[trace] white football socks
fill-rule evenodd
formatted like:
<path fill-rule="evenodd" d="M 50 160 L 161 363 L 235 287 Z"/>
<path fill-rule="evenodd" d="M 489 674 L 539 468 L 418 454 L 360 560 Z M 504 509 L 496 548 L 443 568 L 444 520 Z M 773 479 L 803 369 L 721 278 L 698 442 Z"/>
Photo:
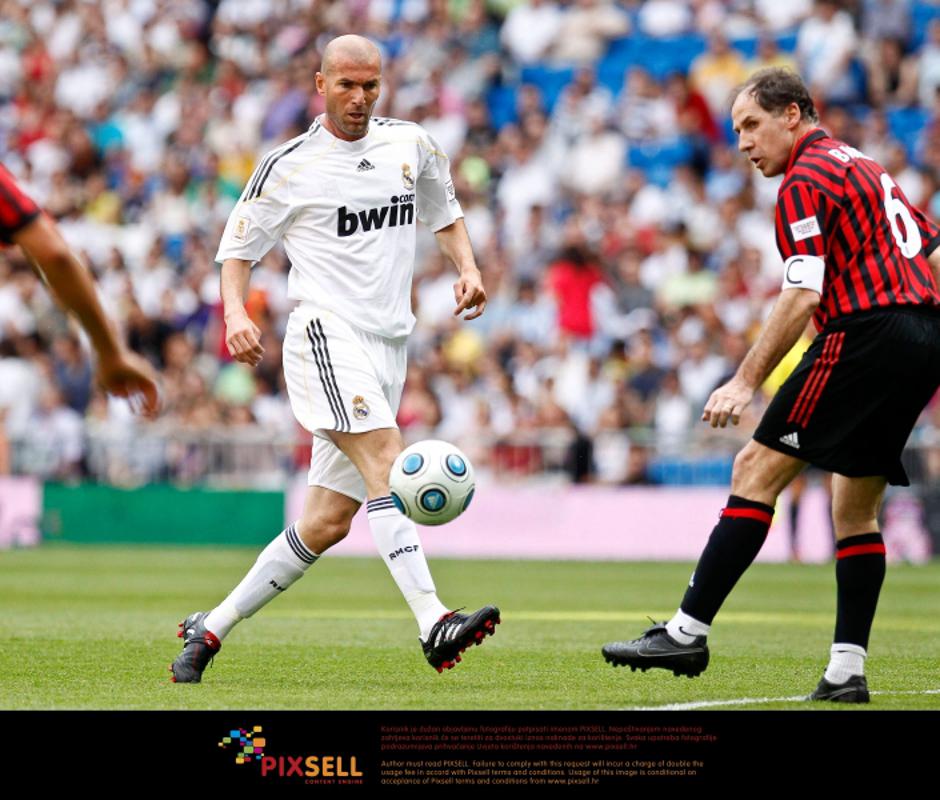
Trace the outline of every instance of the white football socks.
<path fill-rule="evenodd" d="M 251 616 L 302 576 L 305 571 L 320 557 L 305 546 L 297 533 L 295 523 L 270 542 L 258 557 L 253 567 L 218 607 L 211 611 L 204 620 L 205 627 L 222 640 L 241 619 Z"/>
<path fill-rule="evenodd" d="M 858 645 L 845 643 L 834 643 L 831 647 L 830 662 L 826 669 L 824 676 L 827 681 L 834 684 L 844 684 L 851 676 L 864 674 L 864 663 L 867 656 L 866 650 Z"/>
<path fill-rule="evenodd" d="M 391 498 L 386 496 L 369 500 L 367 505 L 369 525 L 376 545 L 401 592 L 416 618 L 422 639 L 426 640 L 433 626 L 441 616 L 449 611 L 438 598 L 432 577 L 421 547 L 415 524 L 398 510 Z"/>
<path fill-rule="evenodd" d="M 710 630 L 710 625 L 700 622 L 679 609 L 667 623 L 666 628 L 669 636 L 682 645 L 689 645 L 699 636 L 707 636 Z"/>

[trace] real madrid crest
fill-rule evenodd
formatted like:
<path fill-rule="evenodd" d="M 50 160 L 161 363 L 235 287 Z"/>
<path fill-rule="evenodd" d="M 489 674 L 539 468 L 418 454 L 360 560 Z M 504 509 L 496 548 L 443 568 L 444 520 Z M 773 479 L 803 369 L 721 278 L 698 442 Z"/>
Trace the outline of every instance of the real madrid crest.
<path fill-rule="evenodd" d="M 249 219 L 243 216 L 239 216 L 236 221 L 235 227 L 231 237 L 238 242 L 245 242 L 247 238 L 247 234 L 249 227 Z"/>
<path fill-rule="evenodd" d="M 411 168 L 409 164 L 405 163 L 402 166 L 402 181 L 405 189 L 411 191 L 414 189 L 414 179 L 411 173 Z"/>
<path fill-rule="evenodd" d="M 370 408 L 364 398 L 360 395 L 355 395 L 352 400 L 353 412 L 355 417 L 360 420 L 367 418 L 370 412 Z"/>

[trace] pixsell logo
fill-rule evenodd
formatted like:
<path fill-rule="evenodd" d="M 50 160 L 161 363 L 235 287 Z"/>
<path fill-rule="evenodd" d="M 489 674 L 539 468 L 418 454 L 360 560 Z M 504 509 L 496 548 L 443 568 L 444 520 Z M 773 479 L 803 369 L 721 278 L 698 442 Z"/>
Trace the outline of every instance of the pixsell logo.
<path fill-rule="evenodd" d="M 254 760 L 261 760 L 266 742 L 262 735 L 262 726 L 255 726 L 250 729 L 240 728 L 231 730 L 217 745 L 221 748 L 228 748 L 232 747 L 236 748 L 235 759 L 235 764 L 244 764 Z"/>
<path fill-rule="evenodd" d="M 263 736 L 262 725 L 249 728 L 231 729 L 218 744 L 221 749 L 235 748 L 235 764 L 255 763 L 259 768 L 261 777 L 274 780 L 289 779 L 294 782 L 309 784 L 363 784 L 364 772 L 358 768 L 357 756 L 339 753 L 295 755 L 272 753 L 268 747 L 267 738 Z"/>

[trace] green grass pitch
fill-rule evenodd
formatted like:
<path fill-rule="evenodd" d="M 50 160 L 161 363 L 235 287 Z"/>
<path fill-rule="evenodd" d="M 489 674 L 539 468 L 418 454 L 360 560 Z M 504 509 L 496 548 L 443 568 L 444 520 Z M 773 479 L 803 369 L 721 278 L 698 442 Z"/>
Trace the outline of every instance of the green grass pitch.
<path fill-rule="evenodd" d="M 380 559 L 323 558 L 288 592 L 234 630 L 200 685 L 174 685 L 166 668 L 180 648 L 175 625 L 186 613 L 214 606 L 254 563 L 254 549 L 72 547 L 61 545 L 0 554 L 0 709 L 621 709 L 648 707 L 835 710 L 842 707 L 795 701 L 814 687 L 826 663 L 833 625 L 835 595 L 833 566 L 756 565 L 748 572 L 721 613 L 709 641 L 713 659 L 705 674 L 693 680 L 657 670 L 644 673 L 612 668 L 600 657 L 600 645 L 611 639 L 634 637 L 647 625 L 646 614 L 660 619 L 672 613 L 691 572 L 691 564 L 432 560 L 436 584 L 444 602 L 475 608 L 488 602 L 500 606 L 503 622 L 482 647 L 469 649 L 456 669 L 439 675 L 424 662 L 412 618 Z M 890 566 L 873 633 L 867 670 L 874 709 L 940 709 L 940 563 L 925 567 Z"/>

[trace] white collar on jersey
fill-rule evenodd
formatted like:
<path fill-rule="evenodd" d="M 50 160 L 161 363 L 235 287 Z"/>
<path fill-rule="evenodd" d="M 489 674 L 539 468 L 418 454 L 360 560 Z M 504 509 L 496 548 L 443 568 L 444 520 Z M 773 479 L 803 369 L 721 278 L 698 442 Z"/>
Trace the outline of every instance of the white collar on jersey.
<path fill-rule="evenodd" d="M 365 149 L 370 142 L 374 129 L 374 124 L 370 119 L 370 125 L 365 135 L 358 139 L 352 141 L 338 138 L 323 124 L 326 116 L 325 112 L 319 115 L 314 121 L 310 128 L 310 132 L 314 134 L 321 130 L 331 140 L 343 148 L 351 152 L 354 152 Z"/>

